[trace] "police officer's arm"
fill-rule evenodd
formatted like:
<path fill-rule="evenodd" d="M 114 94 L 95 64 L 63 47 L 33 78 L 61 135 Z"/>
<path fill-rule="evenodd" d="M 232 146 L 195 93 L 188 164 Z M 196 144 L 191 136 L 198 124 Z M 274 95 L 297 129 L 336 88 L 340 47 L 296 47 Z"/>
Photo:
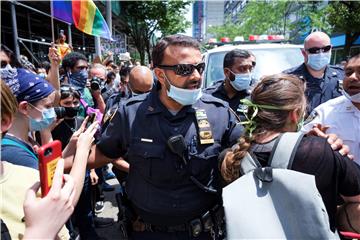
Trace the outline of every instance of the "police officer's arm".
<path fill-rule="evenodd" d="M 111 162 L 118 163 L 120 160 L 119 159 L 125 155 L 127 148 L 128 135 L 129 129 L 125 115 L 123 105 L 120 105 L 117 111 L 114 116 L 110 121 L 107 127 L 102 134 L 99 140 L 95 146 L 93 146 L 88 162 L 88 167 L 92 168 L 96 168 L 104 165 Z"/>

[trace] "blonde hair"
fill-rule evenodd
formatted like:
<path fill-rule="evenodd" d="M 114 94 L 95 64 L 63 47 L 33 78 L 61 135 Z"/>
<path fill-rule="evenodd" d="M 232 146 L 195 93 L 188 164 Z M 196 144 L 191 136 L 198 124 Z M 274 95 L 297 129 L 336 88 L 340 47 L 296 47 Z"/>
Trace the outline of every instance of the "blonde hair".
<path fill-rule="evenodd" d="M 15 113 L 16 113 L 18 106 L 18 105 L 17 101 L 15 97 L 12 93 L 10 89 L 5 83 L 2 79 L 1 81 L 1 86 L 0 84 L 1 90 L 1 119 L 2 119 L 6 116 L 12 118 Z"/>
<path fill-rule="evenodd" d="M 272 106 L 278 109 L 258 107 L 258 111 L 253 120 L 255 124 L 255 128 L 252 133 L 252 135 L 246 134 L 238 140 L 237 148 L 231 153 L 227 154 L 221 166 L 221 174 L 226 182 L 231 182 L 237 179 L 240 174 L 240 161 L 243 159 L 251 145 L 252 141 L 259 135 L 267 131 L 272 131 L 283 132 L 288 118 L 289 112 L 296 110 L 301 114 L 305 111 L 306 105 L 306 98 L 304 94 L 305 86 L 303 82 L 297 77 L 293 75 L 283 74 L 277 74 L 275 75 L 265 76 L 255 87 L 251 94 L 251 102 L 255 105 Z M 254 113 L 254 107 L 249 106 L 247 115 L 251 117 Z"/>

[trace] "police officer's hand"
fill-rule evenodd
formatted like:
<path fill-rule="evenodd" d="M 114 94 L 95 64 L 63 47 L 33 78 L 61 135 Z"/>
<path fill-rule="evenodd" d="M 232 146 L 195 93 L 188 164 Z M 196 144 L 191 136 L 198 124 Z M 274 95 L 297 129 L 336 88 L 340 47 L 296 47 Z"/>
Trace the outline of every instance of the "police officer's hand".
<path fill-rule="evenodd" d="M 341 155 L 349 157 L 351 159 L 353 159 L 353 156 L 349 154 L 350 152 L 350 150 L 348 146 L 344 144 L 343 143 L 342 139 L 340 139 L 337 135 L 332 133 L 326 134 L 327 129 L 328 131 L 329 126 L 325 126 L 320 124 L 314 124 L 313 128 L 309 131 L 307 135 L 311 135 L 320 137 L 327 138 L 329 143 L 334 151 L 339 151 L 339 152 Z"/>

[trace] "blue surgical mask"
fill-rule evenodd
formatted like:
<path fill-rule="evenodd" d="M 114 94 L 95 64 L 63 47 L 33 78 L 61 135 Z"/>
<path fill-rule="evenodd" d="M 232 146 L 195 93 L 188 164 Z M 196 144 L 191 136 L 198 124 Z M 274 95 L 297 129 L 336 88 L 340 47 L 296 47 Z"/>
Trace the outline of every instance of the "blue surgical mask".
<path fill-rule="evenodd" d="M 30 131 L 40 131 L 49 127 L 56 119 L 56 114 L 54 108 L 45 109 L 41 111 L 35 107 L 33 107 L 42 112 L 42 119 L 40 120 L 38 120 L 31 118 L 29 115 Z"/>
<path fill-rule="evenodd" d="M 73 73 L 69 75 L 70 80 L 70 84 L 74 86 L 77 90 L 81 90 L 85 88 L 87 82 L 88 76 L 88 72 L 85 68 L 84 70 L 78 71 Z"/>
<path fill-rule="evenodd" d="M 232 72 L 232 73 L 235 77 L 235 78 L 232 82 L 230 79 L 230 83 L 233 88 L 238 91 L 247 90 L 250 88 L 251 77 L 251 73 L 240 74 L 236 74 Z"/>
<path fill-rule="evenodd" d="M 164 76 L 166 80 L 169 84 L 170 85 L 170 89 L 167 92 L 168 96 L 183 106 L 192 105 L 198 101 L 201 98 L 202 94 L 201 88 L 195 89 L 185 89 L 176 87 L 171 84 L 165 74 Z"/>
<path fill-rule="evenodd" d="M 309 67 L 315 70 L 320 70 L 327 66 L 330 63 L 331 55 L 330 51 L 326 53 L 310 54 L 308 54 L 308 60 L 307 65 L 308 63 Z"/>

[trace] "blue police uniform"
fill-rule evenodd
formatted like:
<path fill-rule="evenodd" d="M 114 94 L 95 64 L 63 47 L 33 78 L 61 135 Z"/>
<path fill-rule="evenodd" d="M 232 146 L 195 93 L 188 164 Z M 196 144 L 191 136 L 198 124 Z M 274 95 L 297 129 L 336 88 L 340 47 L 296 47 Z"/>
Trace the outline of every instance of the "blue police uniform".
<path fill-rule="evenodd" d="M 215 82 L 212 86 L 211 86 L 205 89 L 204 92 L 209 94 L 224 101 L 228 103 L 230 107 L 241 119 L 241 120 L 245 120 L 244 112 L 245 114 L 247 110 L 247 107 L 239 102 L 242 99 L 247 98 L 250 96 L 250 92 L 248 90 L 238 91 L 237 92 L 232 98 L 229 98 L 224 87 L 224 80 L 223 80 Z"/>
<path fill-rule="evenodd" d="M 305 63 L 301 64 L 301 65 L 284 71 L 284 73 L 293 74 L 298 76 L 306 82 L 306 88 L 305 93 L 307 98 L 308 104 L 307 112 L 308 114 L 312 112 L 312 110 L 321 104 L 331 99 L 341 96 L 342 81 L 344 78 L 344 71 L 341 67 L 330 65 L 326 66 L 325 72 L 323 78 L 319 79 L 312 76 L 307 69 Z"/>
<path fill-rule="evenodd" d="M 177 113 L 171 112 L 162 104 L 159 98 L 157 89 L 155 86 L 150 93 L 133 97 L 125 102 L 120 104 L 118 110 L 110 122 L 96 146 L 106 157 L 113 158 L 124 157 L 130 164 L 130 170 L 126 185 L 126 190 L 130 200 L 135 208 L 137 213 L 144 222 L 155 225 L 170 226 L 185 224 L 207 211 L 217 204 L 221 204 L 221 192 L 220 175 L 218 167 L 218 156 L 222 150 L 235 144 L 244 129 L 238 124 L 235 115 L 229 111 L 228 105 L 223 101 L 205 93 L 193 106 L 185 106 Z M 207 117 L 205 122 L 211 126 L 213 143 L 207 144 L 200 144 L 199 125 L 196 116 L 198 112 L 197 108 L 205 110 Z M 182 162 L 182 158 L 171 151 L 167 144 L 169 138 L 179 134 L 183 135 L 186 146 L 186 157 L 189 163 L 186 167 Z M 218 194 L 209 193 L 200 188 L 189 179 L 190 175 L 194 176 L 197 180 L 207 187 L 218 190 Z"/>

